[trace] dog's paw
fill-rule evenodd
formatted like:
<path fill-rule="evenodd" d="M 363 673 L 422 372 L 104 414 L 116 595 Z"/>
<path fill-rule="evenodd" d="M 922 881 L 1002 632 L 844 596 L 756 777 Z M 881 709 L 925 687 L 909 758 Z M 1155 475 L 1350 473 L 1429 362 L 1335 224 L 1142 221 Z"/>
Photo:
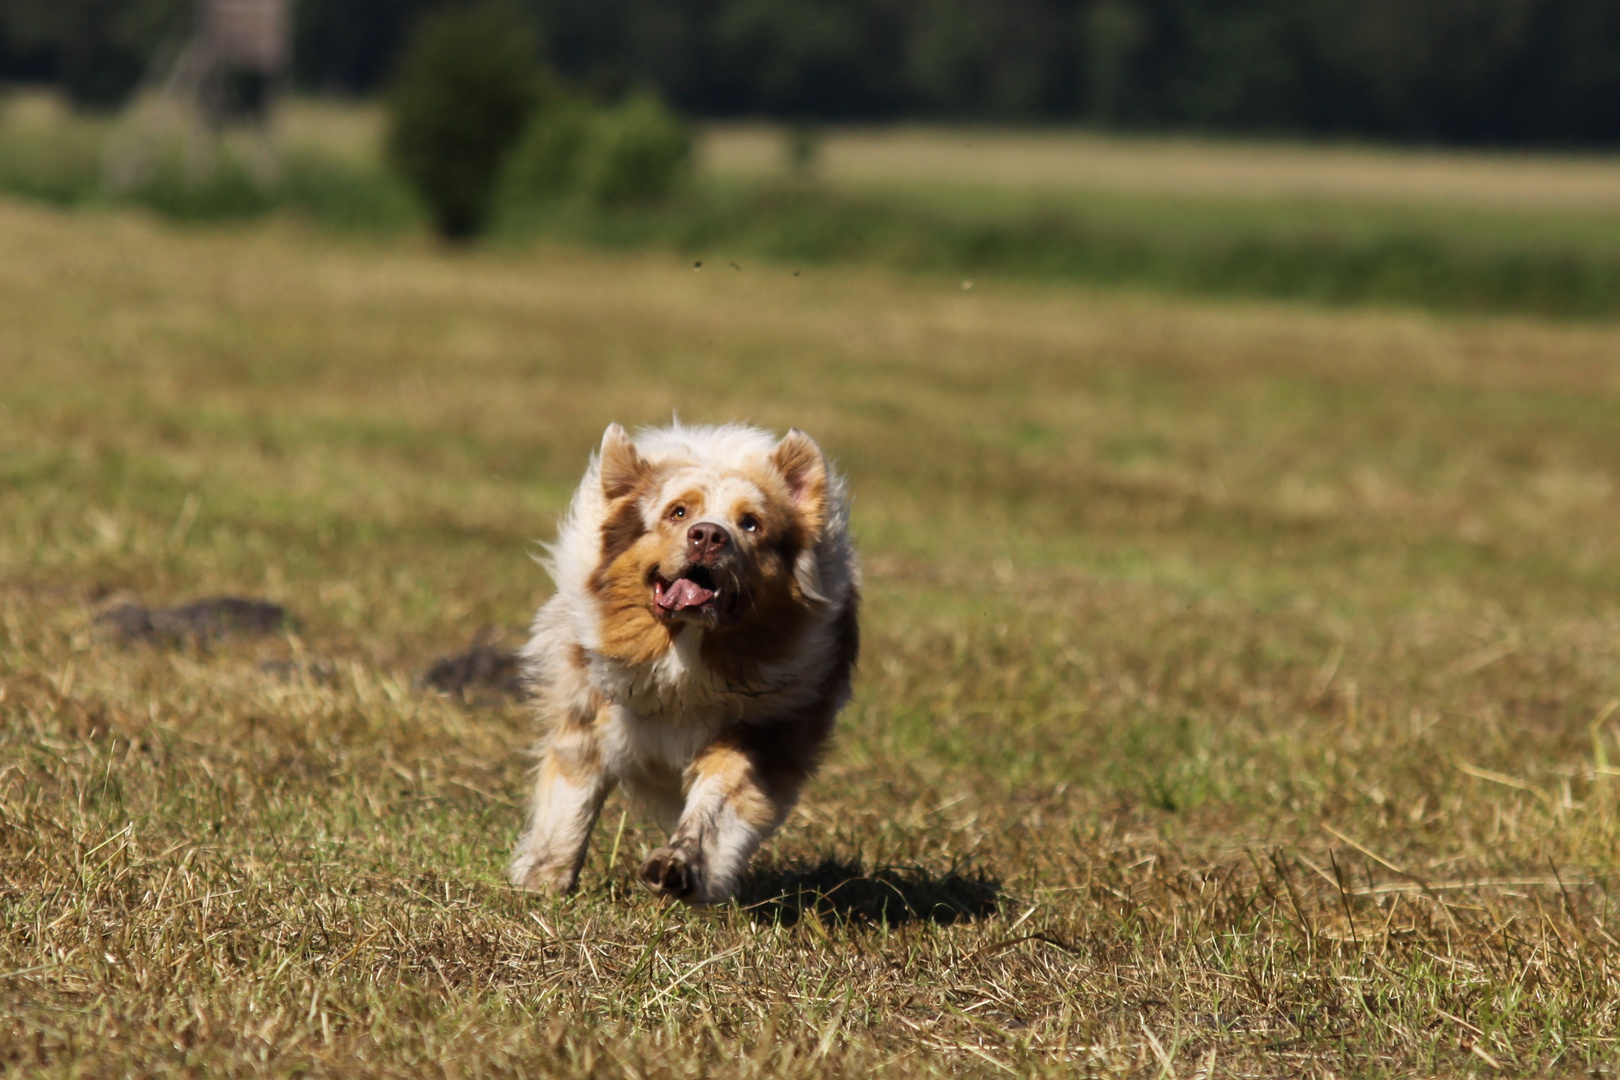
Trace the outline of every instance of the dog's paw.
<path fill-rule="evenodd" d="M 539 893 L 562 894 L 571 891 L 576 883 L 577 877 L 571 866 L 560 869 L 547 867 L 542 861 L 528 856 L 523 856 L 514 860 L 508 870 L 508 880 L 519 889 Z"/>
<path fill-rule="evenodd" d="M 652 891 L 691 903 L 700 889 L 700 872 L 695 859 L 688 851 L 674 847 L 662 847 L 651 852 L 641 866 L 640 878 Z"/>

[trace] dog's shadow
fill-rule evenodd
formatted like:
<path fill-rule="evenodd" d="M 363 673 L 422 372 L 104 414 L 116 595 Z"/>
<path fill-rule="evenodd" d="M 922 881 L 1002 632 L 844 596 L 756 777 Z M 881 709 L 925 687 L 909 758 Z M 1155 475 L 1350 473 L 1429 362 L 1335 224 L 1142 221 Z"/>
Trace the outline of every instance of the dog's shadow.
<path fill-rule="evenodd" d="M 757 869 L 741 881 L 736 900 L 756 923 L 791 926 L 808 917 L 825 923 L 898 927 L 915 921 L 946 925 L 983 918 L 998 910 L 1004 897 L 1000 881 L 981 872 L 952 869 L 941 874 L 914 867 L 863 868 L 860 863 L 828 858 L 811 865 L 788 864 Z"/>

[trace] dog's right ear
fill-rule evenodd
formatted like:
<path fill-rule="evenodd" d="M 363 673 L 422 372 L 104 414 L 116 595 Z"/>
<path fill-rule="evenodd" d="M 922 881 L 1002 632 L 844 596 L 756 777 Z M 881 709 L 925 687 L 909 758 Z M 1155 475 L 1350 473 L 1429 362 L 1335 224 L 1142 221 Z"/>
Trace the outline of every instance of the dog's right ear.
<path fill-rule="evenodd" d="M 614 422 L 605 431 L 599 454 L 601 483 L 604 495 L 610 502 L 633 492 L 647 475 L 649 468 L 622 427 Z"/>

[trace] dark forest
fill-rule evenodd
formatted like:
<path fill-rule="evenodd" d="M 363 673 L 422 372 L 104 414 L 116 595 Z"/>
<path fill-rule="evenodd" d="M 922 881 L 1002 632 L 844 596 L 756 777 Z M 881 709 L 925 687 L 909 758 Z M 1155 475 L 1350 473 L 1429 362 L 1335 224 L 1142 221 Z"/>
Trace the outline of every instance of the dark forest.
<path fill-rule="evenodd" d="M 1620 143 L 1620 0 L 1152 0 L 525 0 L 557 74 L 599 94 L 652 88 L 691 114 L 715 117 L 757 116 L 806 121 L 928 119 L 1026 123 L 1076 122 L 1132 130 L 1208 130 L 1478 144 L 1599 146 Z M 8 0 L 0 10 L 0 79 L 61 82 L 82 105 L 108 107 L 122 101 L 165 47 L 181 37 L 190 8 L 184 0 Z M 414 18 L 445 0 L 302 0 L 298 9 L 296 82 L 306 90 L 367 94 L 386 84 L 399 43 Z"/>

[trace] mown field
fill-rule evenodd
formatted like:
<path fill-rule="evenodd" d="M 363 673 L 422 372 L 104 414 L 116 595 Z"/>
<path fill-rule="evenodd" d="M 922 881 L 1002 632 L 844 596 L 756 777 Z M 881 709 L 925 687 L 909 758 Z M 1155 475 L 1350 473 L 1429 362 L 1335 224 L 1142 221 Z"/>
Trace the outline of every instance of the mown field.
<path fill-rule="evenodd" d="M 342 239 L 298 223 L 175 229 L 129 213 L 0 202 L 0 1069 L 14 1076 L 1253 1076 L 1610 1075 L 1620 1063 L 1620 326 L 1209 302 L 1061 286 L 905 278 L 874 269 L 718 263 L 547 246 L 445 252 L 423 241 Z M 606 422 L 656 423 L 676 412 L 689 421 L 743 419 L 813 432 L 851 478 L 866 573 L 866 651 L 835 753 L 732 907 L 698 911 L 654 902 L 633 873 L 659 834 L 615 798 L 604 815 L 578 894 L 557 900 L 513 893 L 500 874 L 518 828 L 531 728 L 522 706 L 490 693 L 455 700 L 412 688 L 423 667 L 487 630 L 511 643 L 547 588 L 532 560 Z M 220 593 L 264 597 L 292 611 L 290 631 L 204 645 L 120 644 L 95 619 L 125 599 L 165 605 Z"/>

